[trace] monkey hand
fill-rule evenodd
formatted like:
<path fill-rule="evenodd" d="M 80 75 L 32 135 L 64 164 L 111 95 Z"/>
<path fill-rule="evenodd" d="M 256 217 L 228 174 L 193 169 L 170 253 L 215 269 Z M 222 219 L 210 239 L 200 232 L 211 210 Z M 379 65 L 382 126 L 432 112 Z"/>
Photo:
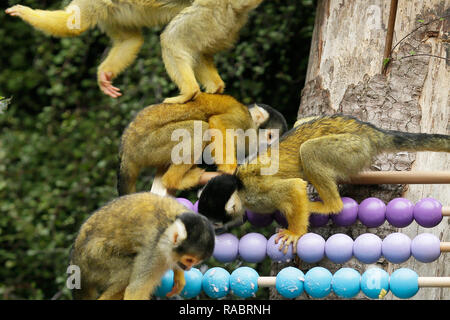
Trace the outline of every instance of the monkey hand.
<path fill-rule="evenodd" d="M 291 231 L 287 229 L 281 229 L 277 235 L 275 239 L 275 242 L 277 245 L 280 240 L 282 241 L 279 247 L 280 252 L 282 249 L 284 254 L 287 254 L 290 245 L 293 244 L 292 250 L 297 247 L 297 243 L 302 234 L 298 234 Z"/>
<path fill-rule="evenodd" d="M 165 296 L 170 297 L 171 297 L 180 293 L 183 289 L 186 283 L 184 275 L 184 271 L 182 270 L 175 269 L 174 272 L 174 285 L 171 291 Z"/>
<path fill-rule="evenodd" d="M 32 11 L 32 9 L 26 6 L 20 5 L 16 5 L 14 6 L 9 8 L 5 10 L 5 13 L 9 14 L 11 16 L 15 16 L 23 18 L 23 17 L 27 12 L 28 11 Z"/>
<path fill-rule="evenodd" d="M 98 77 L 98 82 L 99 86 L 103 93 L 113 98 L 117 98 L 123 95 L 121 93 L 119 88 L 113 86 L 112 83 L 113 76 L 112 72 L 110 72 L 100 71 Z"/>

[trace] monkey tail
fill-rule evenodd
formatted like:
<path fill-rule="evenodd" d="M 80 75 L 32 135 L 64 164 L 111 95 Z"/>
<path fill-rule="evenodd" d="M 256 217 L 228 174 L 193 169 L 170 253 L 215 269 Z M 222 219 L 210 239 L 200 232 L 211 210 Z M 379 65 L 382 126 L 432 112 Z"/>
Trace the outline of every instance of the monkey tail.
<path fill-rule="evenodd" d="M 412 133 L 396 131 L 387 131 L 390 138 L 388 144 L 393 150 L 416 151 L 450 152 L 450 135 L 434 134 L 416 133 Z"/>

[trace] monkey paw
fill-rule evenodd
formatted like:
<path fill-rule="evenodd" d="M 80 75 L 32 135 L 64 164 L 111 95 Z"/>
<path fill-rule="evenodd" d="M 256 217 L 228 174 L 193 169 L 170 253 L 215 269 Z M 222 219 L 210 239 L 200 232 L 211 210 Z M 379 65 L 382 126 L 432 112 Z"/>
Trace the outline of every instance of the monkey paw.
<path fill-rule="evenodd" d="M 222 80 L 220 83 L 214 83 L 210 85 L 205 85 L 205 91 L 206 93 L 215 94 L 220 94 L 224 93 L 225 88 L 225 84 Z"/>
<path fill-rule="evenodd" d="M 14 6 L 9 8 L 5 10 L 5 14 L 6 13 L 12 16 L 23 17 L 23 16 L 27 10 L 32 10 L 32 9 L 26 6 L 20 5 L 16 5 Z"/>
<path fill-rule="evenodd" d="M 98 83 L 100 88 L 103 93 L 113 98 L 117 98 L 123 95 L 121 93 L 119 88 L 113 86 L 112 83 L 113 75 L 111 72 L 107 72 L 101 71 L 98 76 Z"/>
<path fill-rule="evenodd" d="M 298 234 L 291 231 L 287 229 L 281 229 L 277 235 L 275 239 L 275 243 L 277 244 L 281 239 L 281 243 L 279 247 L 280 252 L 282 249 L 284 254 L 287 254 L 289 247 L 292 243 L 293 246 L 292 249 L 294 252 L 296 251 L 297 243 L 302 234 Z"/>
<path fill-rule="evenodd" d="M 174 284 L 171 291 L 165 296 L 170 297 L 180 294 L 184 287 L 186 283 L 184 276 L 184 271 L 182 271 L 181 270 L 182 274 L 178 271 L 174 273 Z"/>
<path fill-rule="evenodd" d="M 199 90 L 184 94 L 182 94 L 178 96 L 169 98 L 166 98 L 163 102 L 163 103 L 172 104 L 183 104 L 187 102 L 195 99 L 200 92 Z"/>

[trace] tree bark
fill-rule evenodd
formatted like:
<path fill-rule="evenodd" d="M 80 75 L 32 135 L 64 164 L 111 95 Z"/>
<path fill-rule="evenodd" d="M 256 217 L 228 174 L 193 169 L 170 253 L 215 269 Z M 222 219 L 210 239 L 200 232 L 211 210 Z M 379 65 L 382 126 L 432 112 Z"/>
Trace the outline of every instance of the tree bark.
<path fill-rule="evenodd" d="M 449 90 L 450 86 L 450 64 L 448 60 L 419 55 L 424 54 L 450 58 L 449 29 L 449 17 L 427 25 L 409 36 L 395 48 L 386 75 L 381 74 L 390 7 L 390 1 L 380 0 L 361 1 L 321 0 L 318 5 L 305 85 L 302 91 L 298 117 L 340 113 L 349 114 L 382 128 L 402 131 L 449 134 L 450 128 Z M 341 196 L 352 197 L 359 202 L 368 197 L 378 197 L 386 203 L 397 197 L 406 197 L 414 203 L 425 197 L 433 197 L 449 206 L 450 185 L 382 185 L 358 186 L 342 185 Z M 449 0 L 417 0 L 405 1 L 399 0 L 396 17 L 393 47 L 401 39 L 421 24 L 449 14 Z M 389 154 L 383 154 L 374 159 L 371 170 L 425 170 L 450 170 L 450 155 L 445 153 L 422 152 L 418 153 L 400 152 Z M 450 241 L 449 220 L 445 217 L 440 225 L 431 229 L 422 228 L 415 222 L 403 229 L 397 229 L 386 223 L 378 228 L 367 228 L 359 223 L 350 227 L 336 227 L 330 223 L 325 227 L 310 229 L 327 239 L 331 234 L 343 232 L 355 239 L 359 235 L 367 232 L 376 233 L 382 239 L 391 232 L 404 232 L 413 239 L 418 233 L 431 232 L 444 241 Z M 450 254 L 442 254 L 436 262 L 427 264 L 416 261 L 412 256 L 406 263 L 394 265 L 381 258 L 376 264 L 391 273 L 401 267 L 411 268 L 421 276 L 450 276 Z M 450 299 L 450 288 L 423 288 L 413 299 Z M 325 259 L 318 264 L 333 272 L 342 267 L 352 267 L 363 273 L 368 267 L 354 258 L 344 265 L 336 265 Z M 299 262 L 299 267 L 305 272 L 315 265 Z M 271 273 L 276 274 L 284 265 L 274 265 Z M 390 292 L 384 299 L 395 298 Z M 300 298 L 309 298 L 305 293 Z M 356 298 L 365 298 L 362 293 Z M 328 299 L 337 298 L 331 294 Z M 272 296 L 276 297 L 276 292 L 272 291 Z M 414 57 L 400 59 L 410 55 Z"/>

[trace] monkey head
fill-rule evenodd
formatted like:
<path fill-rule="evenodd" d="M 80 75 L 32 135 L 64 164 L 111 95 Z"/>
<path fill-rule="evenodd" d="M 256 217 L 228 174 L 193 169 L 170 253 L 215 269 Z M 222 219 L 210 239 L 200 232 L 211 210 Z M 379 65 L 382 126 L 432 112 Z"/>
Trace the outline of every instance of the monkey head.
<path fill-rule="evenodd" d="M 265 129 L 267 144 L 269 145 L 277 136 L 280 137 L 288 130 L 288 126 L 286 120 L 282 114 L 278 111 L 272 107 L 268 105 L 259 103 L 256 103 L 248 106 L 249 111 L 254 122 L 258 129 Z M 274 130 L 278 130 L 278 135 L 274 135 Z"/>
<path fill-rule="evenodd" d="M 215 237 L 213 225 L 205 216 L 192 212 L 185 212 L 178 216 L 174 223 L 167 228 L 166 233 L 172 245 L 172 259 L 182 270 L 188 270 L 193 266 L 198 264 L 204 260 L 208 259 L 213 253 L 215 242 Z"/>
<path fill-rule="evenodd" d="M 226 232 L 229 228 L 237 226 L 243 223 L 243 221 L 245 210 L 239 197 L 237 191 L 242 188 L 242 183 L 235 175 L 223 174 L 211 179 L 203 189 L 200 196 L 198 208 L 200 213 L 204 215 L 214 223 L 216 228 L 216 233 L 221 233 Z"/>

